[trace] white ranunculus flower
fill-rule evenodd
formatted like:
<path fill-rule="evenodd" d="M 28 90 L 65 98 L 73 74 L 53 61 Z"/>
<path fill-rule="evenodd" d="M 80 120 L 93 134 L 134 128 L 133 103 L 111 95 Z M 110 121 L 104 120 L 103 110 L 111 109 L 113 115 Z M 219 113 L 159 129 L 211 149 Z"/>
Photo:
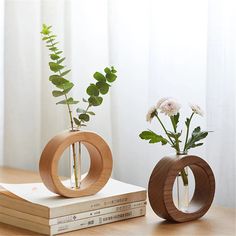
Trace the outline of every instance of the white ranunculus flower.
<path fill-rule="evenodd" d="M 156 105 L 156 109 L 159 109 L 162 103 L 171 98 L 167 97 L 163 97 L 165 98 L 162 98 L 158 101 Z"/>
<path fill-rule="evenodd" d="M 199 115 L 202 116 L 204 115 L 204 111 L 201 109 L 202 108 L 197 105 L 195 104 L 190 104 L 190 107 L 194 113 Z"/>
<path fill-rule="evenodd" d="M 156 107 L 154 106 L 150 108 L 146 116 L 146 121 L 151 123 L 152 120 L 156 111 Z"/>
<path fill-rule="evenodd" d="M 170 116 L 176 115 L 179 111 L 181 107 L 181 106 L 176 100 L 172 99 L 168 99 L 162 103 L 160 107 L 161 113 L 165 113 L 163 114 Z"/>

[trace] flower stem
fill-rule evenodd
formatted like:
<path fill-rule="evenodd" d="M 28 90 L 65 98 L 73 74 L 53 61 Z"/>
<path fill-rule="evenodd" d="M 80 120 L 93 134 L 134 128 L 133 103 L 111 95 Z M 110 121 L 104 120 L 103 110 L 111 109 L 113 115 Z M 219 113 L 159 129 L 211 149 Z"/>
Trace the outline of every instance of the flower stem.
<path fill-rule="evenodd" d="M 176 125 L 174 119 L 174 117 L 172 116 L 170 116 L 171 121 L 175 135 L 177 132 L 177 130 Z M 175 138 L 176 146 L 176 151 L 179 152 L 180 150 L 179 144 L 179 140 L 176 136 Z"/>
<path fill-rule="evenodd" d="M 186 186 L 188 185 L 188 176 L 186 172 L 185 173 L 185 169 L 182 169 L 180 173 L 183 181 L 183 185 Z"/>
<path fill-rule="evenodd" d="M 187 126 L 187 130 L 185 142 L 184 147 L 184 152 L 187 151 L 186 148 L 188 139 L 189 133 L 190 124 L 194 114 L 194 112 L 193 112 L 190 117 L 189 120 L 189 122 Z"/>
<path fill-rule="evenodd" d="M 175 146 L 173 141 L 172 140 L 169 136 L 167 131 L 164 125 L 158 115 L 156 111 L 155 115 L 160 123 L 162 127 L 165 132 L 165 133 L 173 146 Z"/>

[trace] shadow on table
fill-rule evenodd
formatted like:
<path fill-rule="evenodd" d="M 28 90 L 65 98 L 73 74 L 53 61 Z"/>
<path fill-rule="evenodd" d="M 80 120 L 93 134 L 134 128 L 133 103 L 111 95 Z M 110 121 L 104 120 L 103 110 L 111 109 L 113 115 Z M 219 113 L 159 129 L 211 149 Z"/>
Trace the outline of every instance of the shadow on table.
<path fill-rule="evenodd" d="M 203 235 L 207 232 L 209 234 L 213 234 L 215 230 L 214 229 L 214 224 L 208 219 L 206 219 L 202 218 L 197 220 L 181 223 L 172 222 L 165 220 L 161 221 L 163 222 L 158 222 L 153 228 L 152 234 L 150 235 L 183 235 L 181 236 L 190 235 Z"/>

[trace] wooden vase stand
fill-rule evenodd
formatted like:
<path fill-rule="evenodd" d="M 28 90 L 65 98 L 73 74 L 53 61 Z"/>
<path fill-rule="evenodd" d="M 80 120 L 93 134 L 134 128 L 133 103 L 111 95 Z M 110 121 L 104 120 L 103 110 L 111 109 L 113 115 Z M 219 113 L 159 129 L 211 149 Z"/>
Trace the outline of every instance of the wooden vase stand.
<path fill-rule="evenodd" d="M 176 156 L 165 157 L 159 161 L 153 170 L 149 180 L 148 191 L 149 200 L 152 208 L 157 215 L 169 221 L 182 222 L 190 221 L 201 217 L 207 212 L 210 207 L 214 197 L 215 189 L 215 179 L 212 171 L 209 165 L 204 160 L 197 156 L 190 155 L 186 155 L 178 159 Z M 174 203 L 173 197 L 172 193 L 175 180 L 181 170 L 188 166 L 192 170 L 195 180 L 195 188 L 194 193 L 189 205 L 188 212 L 183 212 L 177 209 Z"/>
<path fill-rule="evenodd" d="M 86 131 L 67 131 L 58 135 L 51 139 L 45 147 L 43 151 L 40 159 L 39 168 L 40 174 L 43 182 L 49 190 L 65 197 L 80 197 L 85 196 L 92 195 L 96 193 L 103 188 L 109 179 L 111 174 L 112 168 L 112 154 L 110 149 L 108 145 L 100 136 L 95 133 Z M 64 151 L 71 145 L 77 142 L 81 142 L 86 148 L 90 156 L 90 167 L 89 171 L 87 175 L 81 182 L 79 189 L 70 189 L 63 185 L 59 177 L 58 172 L 58 164 L 61 157 Z"/>

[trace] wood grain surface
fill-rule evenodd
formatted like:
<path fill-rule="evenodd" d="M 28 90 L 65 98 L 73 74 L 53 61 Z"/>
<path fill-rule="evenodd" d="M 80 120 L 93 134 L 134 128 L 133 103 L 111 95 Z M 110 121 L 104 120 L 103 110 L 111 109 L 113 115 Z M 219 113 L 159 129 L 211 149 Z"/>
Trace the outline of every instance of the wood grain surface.
<path fill-rule="evenodd" d="M 109 179 L 111 174 L 112 168 L 112 156 L 111 151 L 107 143 L 100 136 L 95 133 L 86 131 L 78 131 L 74 132 L 70 131 L 66 131 L 62 133 L 57 135 L 48 142 L 43 151 L 40 159 L 39 168 L 41 177 L 43 181 L 47 188 L 53 192 L 61 195 L 67 197 L 80 197 L 85 196 L 92 195 L 96 193 L 103 188 Z M 58 163 L 62 155 L 66 148 L 69 148 L 70 145 L 77 142 L 81 142 L 87 149 L 90 157 L 90 168 L 87 175 L 81 182 L 79 189 L 70 189 L 63 185 L 59 177 L 58 170 Z"/>
<path fill-rule="evenodd" d="M 147 216 L 109 224 L 90 228 L 71 232 L 60 235 L 65 236 L 78 236 L 76 235 L 85 236 L 128 236 L 132 235 L 139 236 L 190 236 L 236 236 L 236 209 L 230 209 L 218 206 L 211 207 L 205 216 L 200 219 L 194 221 L 182 223 L 170 223 L 160 218 L 154 213 L 149 205 L 147 207 Z M 0 167 L 0 182 L 17 183 L 25 183 L 35 181 L 40 181 L 39 174 L 29 171 Z M 26 230 L 0 223 L 0 236 L 38 236 L 39 234 Z"/>
<path fill-rule="evenodd" d="M 165 157 L 159 161 L 153 170 L 149 181 L 148 192 L 149 200 L 152 207 L 155 213 L 159 216 L 170 221 L 181 222 L 189 221 L 194 220 L 203 216 L 207 212 L 211 205 L 214 197 L 215 189 L 215 181 L 213 173 L 209 165 L 204 160 L 197 156 L 189 155 L 185 155 L 180 158 L 176 156 Z M 187 166 L 189 166 L 193 173 L 195 181 L 195 188 L 193 196 L 191 200 L 188 208 L 188 212 L 184 212 L 177 209 L 174 203 L 173 196 L 173 190 L 174 182 L 180 171 Z"/>

